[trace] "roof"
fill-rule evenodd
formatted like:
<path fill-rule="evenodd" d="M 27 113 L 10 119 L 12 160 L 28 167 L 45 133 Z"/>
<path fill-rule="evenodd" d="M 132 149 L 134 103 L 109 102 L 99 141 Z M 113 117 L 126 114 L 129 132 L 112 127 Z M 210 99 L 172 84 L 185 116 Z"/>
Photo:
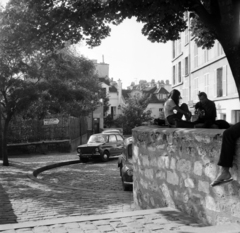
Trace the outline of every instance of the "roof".
<path fill-rule="evenodd" d="M 117 88 L 114 86 L 112 86 L 109 88 L 109 92 L 117 92 Z"/>
<path fill-rule="evenodd" d="M 148 87 L 142 90 L 144 92 L 150 93 L 154 93 L 157 88 L 156 87 L 156 86 L 152 87 Z"/>
<path fill-rule="evenodd" d="M 150 100 L 149 103 L 165 103 L 166 99 L 160 99 L 160 100 L 155 96 L 157 95 L 152 95 Z"/>
<path fill-rule="evenodd" d="M 104 78 L 99 78 L 99 81 L 104 83 L 108 85 L 109 87 L 110 85 L 110 83 L 108 79 Z"/>
<path fill-rule="evenodd" d="M 157 94 L 169 94 L 169 92 L 163 87 L 158 88 L 154 93 Z"/>

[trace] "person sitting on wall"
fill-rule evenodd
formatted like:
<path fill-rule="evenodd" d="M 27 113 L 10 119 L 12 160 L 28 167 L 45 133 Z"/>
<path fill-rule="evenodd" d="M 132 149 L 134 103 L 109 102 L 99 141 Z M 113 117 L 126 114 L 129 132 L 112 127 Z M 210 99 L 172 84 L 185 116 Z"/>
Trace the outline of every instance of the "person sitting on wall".
<path fill-rule="evenodd" d="M 204 92 L 199 92 L 198 96 L 199 100 L 199 101 L 195 106 L 195 112 L 198 117 L 199 118 L 195 121 L 194 122 L 194 127 L 197 128 L 213 128 L 226 129 L 230 127 L 229 123 L 224 120 L 216 120 L 217 113 L 215 104 L 213 101 L 209 100 L 206 93 Z"/>
<path fill-rule="evenodd" d="M 235 152 L 236 144 L 237 139 L 240 138 L 240 122 L 236 124 L 227 129 L 223 132 L 222 143 L 220 155 L 218 165 L 222 167 L 221 168 L 220 172 L 217 177 L 211 184 L 211 186 L 214 186 L 229 182 L 233 180 L 230 171 L 229 171 L 233 164 L 233 160 Z"/>
<path fill-rule="evenodd" d="M 212 128 L 215 122 L 217 113 L 216 112 L 216 108 L 215 103 L 207 98 L 207 94 L 204 92 L 199 92 L 198 96 L 199 100 L 199 101 L 195 106 L 195 113 L 197 114 L 198 118 L 195 122 L 194 120 L 194 127 L 197 128 Z"/>
<path fill-rule="evenodd" d="M 176 123 L 177 121 L 186 122 L 182 120 L 183 115 L 184 115 L 187 121 L 190 121 L 192 115 L 188 108 L 187 104 L 184 103 L 179 106 L 179 102 L 181 98 L 181 94 L 178 90 L 174 89 L 170 92 L 170 94 L 167 100 L 164 105 L 164 114 L 168 124 L 172 125 L 176 125 Z M 174 111 L 178 112 L 175 115 Z M 189 123 L 191 123 L 191 122 L 187 122 Z"/>

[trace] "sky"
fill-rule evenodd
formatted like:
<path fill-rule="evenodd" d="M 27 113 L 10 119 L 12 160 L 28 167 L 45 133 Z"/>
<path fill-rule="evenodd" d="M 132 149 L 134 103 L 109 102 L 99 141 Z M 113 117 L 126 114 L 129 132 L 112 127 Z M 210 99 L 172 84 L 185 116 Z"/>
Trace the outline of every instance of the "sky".
<path fill-rule="evenodd" d="M 155 81 L 168 79 L 171 83 L 171 42 L 163 43 L 151 43 L 146 37 L 142 35 L 141 31 L 143 24 L 139 23 L 134 19 L 126 19 L 124 22 L 117 26 L 111 26 L 112 30 L 110 36 L 103 40 L 100 46 L 92 48 L 85 46 L 84 43 L 80 43 L 77 47 L 80 54 L 92 60 L 97 60 L 100 64 L 103 60 L 104 55 L 104 62 L 109 64 L 109 77 L 114 79 L 116 81 L 120 79 L 122 82 L 124 89 L 133 82 L 137 83 L 141 80 L 145 80 L 150 81 L 155 78 Z M 0 0 L 0 4 L 5 5 L 8 0 Z"/>
<path fill-rule="evenodd" d="M 114 79 L 116 82 L 119 78 L 122 81 L 124 89 L 133 82 L 137 83 L 141 80 L 151 81 L 153 78 L 155 81 L 168 79 L 171 83 L 171 42 L 163 43 L 151 43 L 141 32 L 143 24 L 139 23 L 134 19 L 126 19 L 124 22 L 117 26 L 111 26 L 112 31 L 110 36 L 103 40 L 100 46 L 92 48 L 86 47 L 83 43 L 78 46 L 78 52 L 87 58 L 96 60 L 101 63 L 104 55 L 104 62 L 109 64 L 109 77 Z"/>

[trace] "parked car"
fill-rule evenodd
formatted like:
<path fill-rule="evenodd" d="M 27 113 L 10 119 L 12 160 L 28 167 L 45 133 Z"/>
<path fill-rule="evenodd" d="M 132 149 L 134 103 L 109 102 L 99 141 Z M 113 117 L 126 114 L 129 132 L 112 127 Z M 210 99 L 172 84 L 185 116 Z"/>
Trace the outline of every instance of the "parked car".
<path fill-rule="evenodd" d="M 120 128 L 106 128 L 101 132 L 104 133 L 117 133 L 122 135 L 123 134 L 123 130 Z"/>
<path fill-rule="evenodd" d="M 122 154 L 124 147 L 124 140 L 123 136 L 117 133 L 106 132 L 106 133 L 95 134 L 91 135 L 87 143 L 88 144 L 80 145 L 77 148 L 78 155 L 80 160 L 84 162 L 86 162 L 91 158 L 100 159 L 104 162 L 108 161 L 109 157 L 118 155 Z"/>
<path fill-rule="evenodd" d="M 132 189 L 133 181 L 133 173 L 132 152 L 132 145 L 133 139 L 134 138 L 130 137 L 126 139 L 125 140 L 124 145 L 124 149 L 122 154 L 118 159 L 118 166 L 120 170 L 120 174 L 122 181 L 123 190 L 126 191 L 130 189 Z"/>

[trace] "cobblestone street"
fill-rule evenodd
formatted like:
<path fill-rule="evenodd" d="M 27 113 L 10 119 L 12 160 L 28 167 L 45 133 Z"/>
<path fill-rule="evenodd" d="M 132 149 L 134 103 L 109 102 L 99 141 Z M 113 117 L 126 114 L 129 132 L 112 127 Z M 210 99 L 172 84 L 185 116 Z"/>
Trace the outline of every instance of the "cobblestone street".
<path fill-rule="evenodd" d="M 40 180 L 36 180 L 32 175 L 33 170 L 47 165 L 54 164 L 65 161 L 73 161 L 79 158 L 74 154 L 30 155 L 10 157 L 10 166 L 6 167 L 0 166 L 0 201 L 1 205 L 0 212 L 0 233 L 100 233 L 149 233 L 153 232 L 168 233 L 227 233 L 240 233 L 238 224 L 205 227 L 201 223 L 197 223 L 193 218 L 171 208 L 163 208 L 148 210 L 136 210 L 133 205 L 132 192 L 126 192 L 122 191 L 121 182 L 117 165 L 117 160 L 113 159 L 106 163 L 90 163 L 84 164 L 80 163 L 56 168 L 44 172 L 39 175 Z"/>
<path fill-rule="evenodd" d="M 71 187 L 85 189 L 101 190 L 118 191 L 122 192 L 122 186 L 121 179 L 119 173 L 119 169 L 117 166 L 117 159 L 115 158 L 105 163 L 96 162 L 82 163 L 61 167 L 54 169 L 49 170 L 40 174 L 37 178 L 45 182 L 51 183 L 58 184 Z"/>
<path fill-rule="evenodd" d="M 117 212 L 121 212 L 133 210 L 132 197 L 132 193 L 122 191 L 119 173 L 117 169 L 117 159 L 113 160 L 105 164 L 78 164 L 67 166 L 47 171 L 40 176 L 45 183 L 36 182 L 28 177 L 34 169 L 50 164 L 62 161 L 75 160 L 79 158 L 74 154 L 63 154 L 61 155 L 31 155 L 10 157 L 10 163 L 11 167 L 6 167 L 0 166 L 1 177 L 0 178 L 0 201 L 1 205 L 0 216 L 0 224 L 49 219 L 71 216 L 75 216 L 95 214 L 103 214 Z M 51 185 L 51 182 L 57 183 L 58 186 Z M 79 189 L 71 189 L 72 186 Z M 69 188 L 64 187 L 69 185 Z"/>

